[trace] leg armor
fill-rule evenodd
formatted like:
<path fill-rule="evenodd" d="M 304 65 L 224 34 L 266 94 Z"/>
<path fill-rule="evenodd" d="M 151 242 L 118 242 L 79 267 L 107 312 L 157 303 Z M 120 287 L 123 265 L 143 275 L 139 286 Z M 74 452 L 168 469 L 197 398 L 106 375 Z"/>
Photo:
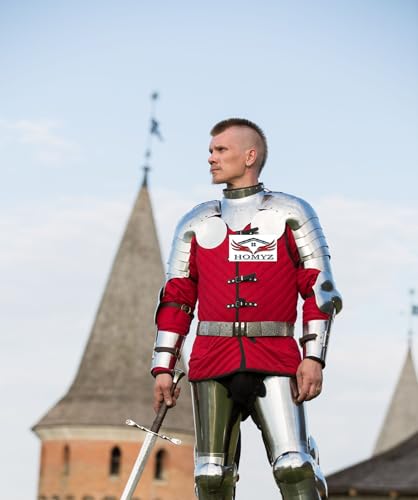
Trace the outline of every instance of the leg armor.
<path fill-rule="evenodd" d="M 196 494 L 200 500 L 233 500 L 235 492 L 235 484 L 237 480 L 237 464 L 236 455 L 239 438 L 239 430 L 241 417 L 232 400 L 228 396 L 227 389 L 221 384 L 213 380 L 192 383 L 192 391 L 196 440 L 195 461 L 195 478 Z"/>
<path fill-rule="evenodd" d="M 265 377 L 266 396 L 257 398 L 254 409 L 253 418 L 261 431 L 276 482 L 279 487 L 284 500 L 318 500 L 322 496 L 326 496 L 326 483 L 323 475 L 319 468 L 316 444 L 308 438 L 307 431 L 306 419 L 303 405 L 295 405 L 292 396 L 291 385 L 295 381 L 286 377 Z"/>

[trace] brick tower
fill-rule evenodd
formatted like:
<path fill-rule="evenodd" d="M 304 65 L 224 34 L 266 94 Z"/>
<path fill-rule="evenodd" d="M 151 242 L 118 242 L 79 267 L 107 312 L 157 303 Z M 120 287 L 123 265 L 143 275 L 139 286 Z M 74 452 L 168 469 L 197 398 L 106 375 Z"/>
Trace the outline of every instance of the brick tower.
<path fill-rule="evenodd" d="M 67 394 L 32 428 L 42 442 L 38 495 L 38 500 L 119 500 L 144 437 L 144 432 L 127 427 L 124 423 L 127 417 L 149 427 L 155 417 L 152 407 L 152 392 L 153 380 L 149 372 L 155 329 L 153 317 L 158 291 L 165 278 L 145 173 L 144 180 L 133 208 L 111 270 L 87 345 L 74 381 Z M 135 500 L 190 500 L 195 498 L 193 491 L 193 423 L 190 394 L 186 381 L 182 381 L 182 395 L 176 408 L 168 412 L 162 432 L 182 439 L 183 445 L 177 446 L 158 440 L 134 496 Z"/>

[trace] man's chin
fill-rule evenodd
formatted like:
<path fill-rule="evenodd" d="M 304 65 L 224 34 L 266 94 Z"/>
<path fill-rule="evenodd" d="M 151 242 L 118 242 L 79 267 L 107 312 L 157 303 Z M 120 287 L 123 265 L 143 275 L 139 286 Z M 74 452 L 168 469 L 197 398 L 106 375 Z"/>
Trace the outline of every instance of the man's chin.
<path fill-rule="evenodd" d="M 212 183 L 213 185 L 224 184 L 226 181 L 218 177 L 219 178 L 215 177 L 212 177 Z"/>

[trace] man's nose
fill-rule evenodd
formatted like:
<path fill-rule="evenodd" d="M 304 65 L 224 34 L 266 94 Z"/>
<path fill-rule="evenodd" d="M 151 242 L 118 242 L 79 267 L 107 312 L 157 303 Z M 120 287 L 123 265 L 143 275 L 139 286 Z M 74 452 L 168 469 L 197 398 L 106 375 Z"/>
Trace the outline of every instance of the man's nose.
<path fill-rule="evenodd" d="M 212 152 L 208 158 L 208 162 L 211 166 L 214 162 L 215 164 L 214 156 L 213 158 L 213 154 Z"/>

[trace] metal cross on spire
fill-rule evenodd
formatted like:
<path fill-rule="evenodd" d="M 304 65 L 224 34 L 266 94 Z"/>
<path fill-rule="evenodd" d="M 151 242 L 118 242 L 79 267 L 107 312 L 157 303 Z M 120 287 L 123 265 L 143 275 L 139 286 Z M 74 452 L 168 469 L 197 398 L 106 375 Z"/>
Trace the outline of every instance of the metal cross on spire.
<path fill-rule="evenodd" d="M 147 141 L 147 146 L 145 152 L 145 159 L 143 167 L 144 173 L 143 186 L 147 185 L 148 172 L 151 170 L 150 162 L 152 155 L 153 137 L 156 136 L 160 141 L 164 141 L 160 129 L 160 124 L 156 117 L 155 109 L 156 107 L 156 102 L 159 98 L 159 93 L 155 91 L 150 95 L 151 101 L 151 105 L 150 120 L 149 131 Z"/>

